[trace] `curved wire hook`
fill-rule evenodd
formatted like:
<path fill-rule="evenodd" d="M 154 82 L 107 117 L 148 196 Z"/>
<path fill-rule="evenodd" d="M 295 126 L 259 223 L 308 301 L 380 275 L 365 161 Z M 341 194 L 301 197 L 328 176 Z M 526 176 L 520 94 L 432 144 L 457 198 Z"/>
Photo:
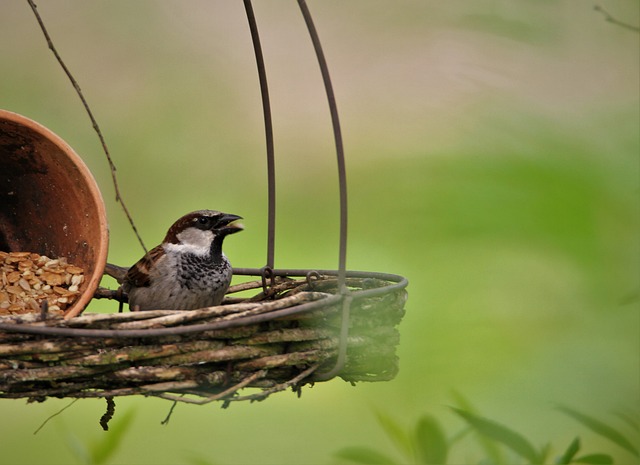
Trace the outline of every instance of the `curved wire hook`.
<path fill-rule="evenodd" d="M 266 71 L 257 25 L 252 5 L 250 0 L 244 0 L 244 4 L 249 24 L 259 77 L 262 101 L 265 130 L 267 157 L 268 193 L 268 228 L 267 251 L 267 262 L 266 267 L 274 270 L 275 250 L 276 187 L 275 178 L 275 163 L 272 119 L 271 115 L 269 94 L 267 82 Z"/>
<path fill-rule="evenodd" d="M 305 0 L 297 0 L 311 38 L 321 72 L 329 106 L 331 117 L 337 156 L 340 200 L 340 233 L 338 278 L 339 288 L 342 293 L 346 292 L 345 284 L 346 272 L 347 233 L 348 213 L 346 170 L 342 136 L 335 97 L 326 61 L 319 37 L 312 19 L 311 14 L 306 4 Z"/>

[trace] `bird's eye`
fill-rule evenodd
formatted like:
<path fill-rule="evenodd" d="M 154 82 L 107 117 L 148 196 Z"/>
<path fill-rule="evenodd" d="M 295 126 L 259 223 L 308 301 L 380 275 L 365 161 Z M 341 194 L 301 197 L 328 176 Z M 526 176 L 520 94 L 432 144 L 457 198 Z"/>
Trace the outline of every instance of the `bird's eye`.
<path fill-rule="evenodd" d="M 209 229 L 211 226 L 211 220 L 212 219 L 207 216 L 199 216 L 197 220 L 196 221 L 197 226 L 198 224 L 198 228 L 205 229 Z"/>

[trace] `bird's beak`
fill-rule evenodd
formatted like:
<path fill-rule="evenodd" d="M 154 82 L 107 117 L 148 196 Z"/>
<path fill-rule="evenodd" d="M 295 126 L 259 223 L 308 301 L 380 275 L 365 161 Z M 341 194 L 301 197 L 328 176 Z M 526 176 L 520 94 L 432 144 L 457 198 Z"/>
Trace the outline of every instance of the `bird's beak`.
<path fill-rule="evenodd" d="M 235 233 L 243 230 L 244 228 L 242 224 L 238 223 L 233 223 L 243 218 L 237 215 L 231 214 L 223 214 L 221 218 L 217 221 L 215 229 L 220 233 L 226 235 Z"/>

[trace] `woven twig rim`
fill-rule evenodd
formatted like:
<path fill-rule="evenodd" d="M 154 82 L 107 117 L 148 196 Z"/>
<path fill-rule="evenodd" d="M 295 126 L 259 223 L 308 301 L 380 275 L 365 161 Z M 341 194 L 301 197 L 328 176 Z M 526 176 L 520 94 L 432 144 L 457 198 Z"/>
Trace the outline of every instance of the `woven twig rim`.
<path fill-rule="evenodd" d="M 141 394 L 194 403 L 205 403 L 217 400 L 253 400 L 265 398 L 273 392 L 320 380 L 317 374 L 330 368 L 340 345 L 340 305 L 345 296 L 336 293 L 337 278 L 314 272 L 312 278 L 293 280 L 290 271 L 273 272 L 277 278 L 269 289 L 243 301 L 233 298 L 223 305 L 186 312 L 163 310 L 106 314 L 85 314 L 72 319 L 52 318 L 41 322 L 39 315 L 23 315 L 0 318 L 0 397 L 42 400 L 47 397 L 103 397 Z M 395 349 L 398 342 L 396 326 L 402 317 L 404 309 L 406 279 L 394 276 L 394 282 L 380 279 L 385 274 L 353 273 L 346 281 L 353 299 L 351 328 L 346 341 L 349 351 L 346 366 L 338 375 L 349 381 L 379 381 L 393 378 L 398 370 Z M 260 281 L 237 285 L 232 291 L 262 287 Z M 237 391 L 246 387 L 257 387 L 262 391 L 246 396 L 239 396 Z"/>

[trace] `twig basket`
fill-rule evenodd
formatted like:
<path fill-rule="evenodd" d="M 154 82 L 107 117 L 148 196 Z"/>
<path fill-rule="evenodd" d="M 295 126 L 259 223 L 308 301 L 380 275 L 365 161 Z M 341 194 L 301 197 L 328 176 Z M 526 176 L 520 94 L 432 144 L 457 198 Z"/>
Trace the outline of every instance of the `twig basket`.
<path fill-rule="evenodd" d="M 337 279 L 332 275 L 309 272 L 305 278 L 274 277 L 272 287 L 250 298 L 227 298 L 223 305 L 192 311 L 153 311 L 104 314 L 86 314 L 70 319 L 56 317 L 45 319 L 36 314 L 0 317 L 0 397 L 41 401 L 49 397 L 71 397 L 75 398 L 146 395 L 194 403 L 204 403 L 216 400 L 257 400 L 289 387 L 299 388 L 302 384 L 322 380 L 322 374 L 334 367 L 341 344 L 345 344 L 346 357 L 338 375 L 347 382 L 392 380 L 399 369 L 395 350 L 400 338 L 396 327 L 404 313 L 406 279 L 397 276 L 377 273 L 349 273 L 347 279 L 349 300 L 348 337 L 343 341 L 341 337 L 344 296 L 337 292 Z M 260 280 L 233 286 L 230 292 L 263 287 Z M 240 397 L 237 392 L 244 387 L 261 388 L 255 393 Z"/>

